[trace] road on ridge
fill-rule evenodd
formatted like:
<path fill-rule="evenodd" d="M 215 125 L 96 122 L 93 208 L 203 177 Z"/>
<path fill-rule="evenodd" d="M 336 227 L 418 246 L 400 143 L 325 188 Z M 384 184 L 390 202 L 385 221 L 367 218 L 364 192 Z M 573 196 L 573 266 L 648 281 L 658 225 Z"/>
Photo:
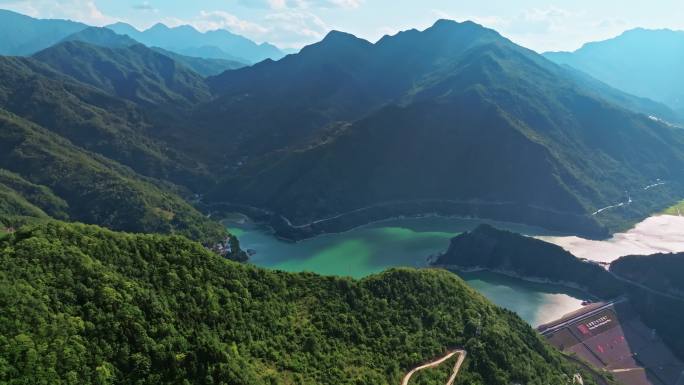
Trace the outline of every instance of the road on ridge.
<path fill-rule="evenodd" d="M 400 385 L 408 385 L 411 377 L 418 371 L 426 369 L 435 367 L 440 365 L 451 358 L 458 353 L 459 356 L 454 366 L 452 374 L 449 379 L 445 385 L 453 385 L 457 376 L 461 366 L 467 354 L 466 350 L 453 350 L 448 353 L 444 356 L 440 358 L 425 364 L 417 367 L 408 372 L 404 377 Z"/>

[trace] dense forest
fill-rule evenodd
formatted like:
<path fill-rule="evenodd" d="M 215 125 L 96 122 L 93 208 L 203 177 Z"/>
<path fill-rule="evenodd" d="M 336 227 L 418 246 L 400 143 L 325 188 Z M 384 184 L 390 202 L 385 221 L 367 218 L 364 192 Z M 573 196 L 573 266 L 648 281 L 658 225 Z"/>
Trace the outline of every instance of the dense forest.
<path fill-rule="evenodd" d="M 649 287 L 655 290 L 679 296 L 684 297 L 684 253 L 675 253 L 671 254 L 657 254 L 646 256 L 641 256 L 635 255 L 622 257 L 611 264 L 611 271 L 625 278 Z"/>
<path fill-rule="evenodd" d="M 681 320 L 684 320 L 684 284 L 682 278 L 684 274 L 684 253 L 676 254 L 658 254 L 646 256 L 624 256 L 611 264 L 610 271 L 624 278 L 670 296 L 660 295 L 631 285 L 627 285 L 628 292 L 632 303 L 648 324 L 657 329 L 660 335 L 667 336 L 667 342 L 680 357 L 684 359 L 684 331 L 681 326 Z"/>
<path fill-rule="evenodd" d="M 0 339 L 0 382 L 7 384 L 343 384 L 396 384 L 407 369 L 455 346 L 464 347 L 469 353 L 457 383 L 473 385 L 546 384 L 563 384 L 576 370 L 545 342 L 526 323 L 510 312 L 496 307 L 451 273 L 437 270 L 396 269 L 361 280 L 271 271 L 227 261 L 184 237 L 117 233 L 94 226 L 49 221 L 41 224 L 26 226 L 0 238 Z"/>
<path fill-rule="evenodd" d="M 608 299 L 624 295 L 628 296 L 631 303 L 648 326 L 654 328 L 677 356 L 684 358 L 684 335 L 680 320 L 684 319 L 684 301 L 657 294 L 641 286 L 627 283 L 619 278 L 634 282 L 656 291 L 681 297 L 684 254 L 659 254 L 648 256 L 624 256 L 613 262 L 608 270 L 597 264 L 581 260 L 559 246 L 529 237 L 483 225 L 472 231 L 464 233 L 452 239 L 449 250 L 432 261 L 436 265 L 457 268 L 482 268 L 513 273 L 527 278 L 546 279 L 563 284 L 582 287 L 590 294 L 599 298 Z"/>
<path fill-rule="evenodd" d="M 604 268 L 597 264 L 580 260 L 559 246 L 530 237 L 503 230 L 500 230 L 488 225 L 482 225 L 475 229 L 453 238 L 447 251 L 435 259 L 434 264 L 464 268 L 473 268 L 478 267 L 509 272 L 525 277 L 543 279 L 575 285 L 598 297 L 609 298 L 621 295 L 624 289 L 621 283 L 615 280 Z"/>

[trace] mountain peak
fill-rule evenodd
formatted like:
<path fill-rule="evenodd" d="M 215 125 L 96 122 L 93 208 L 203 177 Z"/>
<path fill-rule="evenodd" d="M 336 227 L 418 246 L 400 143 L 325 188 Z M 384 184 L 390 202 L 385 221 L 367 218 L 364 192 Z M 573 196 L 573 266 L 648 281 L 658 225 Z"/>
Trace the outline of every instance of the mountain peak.
<path fill-rule="evenodd" d="M 454 20 L 446 19 L 439 19 L 429 28 L 425 31 L 451 32 L 474 31 L 491 31 L 481 25 L 469 20 L 464 21 L 460 22 Z"/>
<path fill-rule="evenodd" d="M 364 48 L 373 44 L 352 34 L 334 30 L 328 33 L 322 41 L 305 47 L 300 51 L 301 53 L 318 52 L 324 51 L 328 54 L 342 54 L 349 53 L 351 49 Z"/>
<path fill-rule="evenodd" d="M 170 29 L 169 27 L 162 23 L 157 23 L 148 29 L 148 31 L 153 30 L 166 30 Z"/>
<path fill-rule="evenodd" d="M 323 42 L 344 41 L 352 41 L 363 40 L 359 38 L 352 34 L 336 30 L 332 30 L 324 37 Z"/>

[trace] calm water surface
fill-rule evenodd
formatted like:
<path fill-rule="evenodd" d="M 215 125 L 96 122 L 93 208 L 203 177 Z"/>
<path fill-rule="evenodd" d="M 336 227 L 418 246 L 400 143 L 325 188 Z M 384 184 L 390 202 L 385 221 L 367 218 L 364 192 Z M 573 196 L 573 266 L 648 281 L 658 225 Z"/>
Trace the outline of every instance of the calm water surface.
<path fill-rule="evenodd" d="M 295 243 L 278 240 L 268 228 L 253 223 L 244 217 L 234 214 L 223 223 L 239 238 L 243 249 L 256 252 L 249 260 L 257 266 L 293 272 L 308 271 L 326 275 L 339 275 L 359 278 L 398 266 L 425 267 L 427 257 L 445 251 L 451 238 L 460 233 L 474 228 L 484 222 L 479 220 L 434 217 L 388 220 L 365 226 L 344 233 L 324 235 Z M 464 280 L 495 303 L 514 311 L 534 326 L 556 319 L 565 314 L 581 307 L 582 294 L 550 285 L 529 283 L 521 280 L 484 272 L 480 273 L 458 273 Z M 542 229 L 506 223 L 487 222 L 499 227 L 530 235 L 552 235 Z"/>

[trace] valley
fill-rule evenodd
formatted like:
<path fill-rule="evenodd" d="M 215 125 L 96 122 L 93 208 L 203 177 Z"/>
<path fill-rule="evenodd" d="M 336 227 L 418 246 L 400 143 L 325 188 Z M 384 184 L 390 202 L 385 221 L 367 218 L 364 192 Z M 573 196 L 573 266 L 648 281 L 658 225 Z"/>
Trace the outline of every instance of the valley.
<path fill-rule="evenodd" d="M 495 29 L 470 20 L 451 20 L 446 12 L 392 2 L 390 13 L 371 8 L 387 0 L 274 1 L 174 2 L 115 5 L 113 1 L 53 2 L 5 1 L 0 10 L 0 293 L 0 385 L 166 385 L 461 385 L 682 385 L 684 364 L 684 142 L 682 89 L 684 34 L 677 31 L 635 29 L 609 40 L 586 44 L 574 52 L 544 52 L 498 22 Z M 415 13 L 406 22 L 394 23 L 392 11 Z"/>

